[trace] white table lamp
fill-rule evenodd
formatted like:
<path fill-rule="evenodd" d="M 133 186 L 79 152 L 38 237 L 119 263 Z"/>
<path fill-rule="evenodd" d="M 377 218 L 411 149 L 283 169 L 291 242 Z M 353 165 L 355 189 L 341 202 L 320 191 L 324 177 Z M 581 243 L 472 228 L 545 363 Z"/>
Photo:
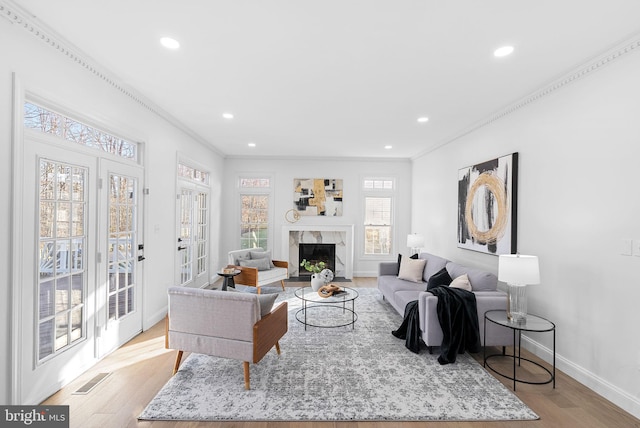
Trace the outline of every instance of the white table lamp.
<path fill-rule="evenodd" d="M 526 319 L 527 311 L 526 288 L 526 284 L 539 284 L 540 280 L 538 257 L 536 256 L 514 254 L 516 255 L 499 255 L 498 279 L 507 283 L 508 300 L 507 315 L 510 320 L 516 322 L 521 322 Z"/>
<path fill-rule="evenodd" d="M 418 253 L 420 249 L 424 246 L 425 241 L 424 236 L 417 234 L 409 234 L 407 237 L 407 247 L 411 248 L 412 252 L 412 255 Z"/>

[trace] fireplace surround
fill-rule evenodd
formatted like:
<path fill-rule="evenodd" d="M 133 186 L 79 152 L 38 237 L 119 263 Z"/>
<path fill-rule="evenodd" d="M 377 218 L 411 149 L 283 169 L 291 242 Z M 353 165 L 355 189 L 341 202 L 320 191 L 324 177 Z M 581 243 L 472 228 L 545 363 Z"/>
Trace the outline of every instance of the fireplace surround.
<path fill-rule="evenodd" d="M 294 225 L 285 225 L 282 229 L 282 252 L 283 258 L 289 262 L 289 273 L 290 277 L 298 277 L 304 269 L 300 267 L 300 260 L 299 247 L 300 243 L 335 244 L 335 263 L 333 271 L 335 277 L 350 279 L 353 277 L 353 256 L 354 252 L 353 243 L 353 225 L 306 225 L 296 224 Z"/>

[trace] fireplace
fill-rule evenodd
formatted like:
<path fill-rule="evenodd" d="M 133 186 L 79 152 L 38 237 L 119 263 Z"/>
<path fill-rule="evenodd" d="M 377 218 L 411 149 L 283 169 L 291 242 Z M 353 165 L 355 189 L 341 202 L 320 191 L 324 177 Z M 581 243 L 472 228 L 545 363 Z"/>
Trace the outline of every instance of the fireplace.
<path fill-rule="evenodd" d="M 282 231 L 282 257 L 289 262 L 289 272 L 290 278 L 296 278 L 307 271 L 299 265 L 301 261 L 299 247 L 300 244 L 330 244 L 334 245 L 334 255 L 333 260 L 329 261 L 335 266 L 332 270 L 336 278 L 342 278 L 351 279 L 353 276 L 353 241 L 354 225 L 314 225 L 293 224 L 283 226 Z"/>
<path fill-rule="evenodd" d="M 313 264 L 324 261 L 328 269 L 335 273 L 335 255 L 336 245 L 334 244 L 312 243 L 299 243 L 299 260 L 301 261 L 305 259 Z M 300 268 L 299 273 L 299 277 L 310 276 L 312 273 L 303 268 Z"/>

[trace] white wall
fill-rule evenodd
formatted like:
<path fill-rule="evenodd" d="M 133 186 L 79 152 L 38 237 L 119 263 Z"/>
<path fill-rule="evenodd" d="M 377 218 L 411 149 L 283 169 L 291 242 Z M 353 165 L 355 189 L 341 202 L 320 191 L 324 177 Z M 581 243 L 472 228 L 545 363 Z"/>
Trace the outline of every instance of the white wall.
<path fill-rule="evenodd" d="M 11 255 L 17 243 L 11 243 L 12 185 L 12 72 L 16 74 L 23 88 L 80 114 L 108 124 L 114 129 L 122 131 L 125 137 L 145 142 L 147 183 L 150 193 L 146 198 L 146 235 L 144 241 L 146 249 L 143 319 L 144 328 L 150 327 L 164 316 L 166 308 L 166 288 L 173 284 L 174 255 L 176 251 L 175 212 L 176 166 L 177 152 L 188 153 L 190 157 L 210 167 L 212 174 L 212 206 L 220 205 L 220 185 L 223 168 L 223 159 L 173 126 L 59 52 L 19 26 L 0 18 L 0 133 L 0 194 L 4 203 L 0 205 L 0 231 L 4 238 L 0 242 L 0 344 L 0 403 L 10 403 L 10 338 L 12 313 L 11 308 Z M 212 236 L 217 236 L 220 223 L 219 212 L 214 211 L 212 219 Z M 213 244 L 211 263 L 213 267 L 219 258 L 217 240 Z"/>
<path fill-rule="evenodd" d="M 237 177 L 243 174 L 269 174 L 274 180 L 274 197 L 272 213 L 273 223 L 271 247 L 275 259 L 282 258 L 282 242 L 281 231 L 283 226 L 288 224 L 284 216 L 287 211 L 293 208 L 293 179 L 298 178 L 330 178 L 343 179 L 344 190 L 343 217 L 325 217 L 321 216 L 309 217 L 303 216 L 295 225 L 355 225 L 354 240 L 355 244 L 354 267 L 354 276 L 376 276 L 378 262 L 384 258 L 363 256 L 362 239 L 363 200 L 361 183 L 364 176 L 394 177 L 399 189 L 395 207 L 396 236 L 394 254 L 386 259 L 396 259 L 398 252 L 407 253 L 406 236 L 409 232 L 410 215 L 411 175 L 411 163 L 406 160 L 361 160 L 319 159 L 297 160 L 277 159 L 238 159 L 234 158 L 225 160 L 225 169 L 223 191 L 223 222 L 220 266 L 227 264 L 226 253 L 239 247 L 239 222 L 240 203 L 237 194 Z"/>
<path fill-rule="evenodd" d="M 528 287 L 529 312 L 546 317 L 556 323 L 558 367 L 635 415 L 640 417 L 640 341 L 636 331 L 640 323 L 640 257 L 621 256 L 621 242 L 623 238 L 640 240 L 640 197 L 638 193 L 640 150 L 640 128 L 637 121 L 640 108 L 640 52 L 634 52 L 569 85 L 474 132 L 415 160 L 413 168 L 413 228 L 426 235 L 427 250 L 456 261 L 497 271 L 497 257 L 456 248 L 457 172 L 459 168 L 514 152 L 519 152 L 518 219 L 518 249 L 520 253 L 539 255 L 542 284 Z M 531 336 L 530 348 L 548 360 L 552 335 Z"/>

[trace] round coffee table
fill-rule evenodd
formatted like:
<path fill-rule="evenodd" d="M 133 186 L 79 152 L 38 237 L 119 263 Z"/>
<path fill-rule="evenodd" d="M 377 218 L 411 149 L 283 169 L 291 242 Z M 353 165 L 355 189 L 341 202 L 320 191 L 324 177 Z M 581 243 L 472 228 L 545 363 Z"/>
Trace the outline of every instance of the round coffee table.
<path fill-rule="evenodd" d="M 302 287 L 294 291 L 295 296 L 302 301 L 302 308 L 296 312 L 296 319 L 305 326 L 305 331 L 308 326 L 323 328 L 331 328 L 342 327 L 351 325 L 354 330 L 358 317 L 355 308 L 355 300 L 358 298 L 359 294 L 355 289 L 343 286 L 339 288 L 345 291 L 335 296 L 326 297 L 322 297 L 310 287 Z M 339 310 L 334 319 L 329 314 Z M 308 317 L 309 311 L 316 312 L 312 315 Z"/>

